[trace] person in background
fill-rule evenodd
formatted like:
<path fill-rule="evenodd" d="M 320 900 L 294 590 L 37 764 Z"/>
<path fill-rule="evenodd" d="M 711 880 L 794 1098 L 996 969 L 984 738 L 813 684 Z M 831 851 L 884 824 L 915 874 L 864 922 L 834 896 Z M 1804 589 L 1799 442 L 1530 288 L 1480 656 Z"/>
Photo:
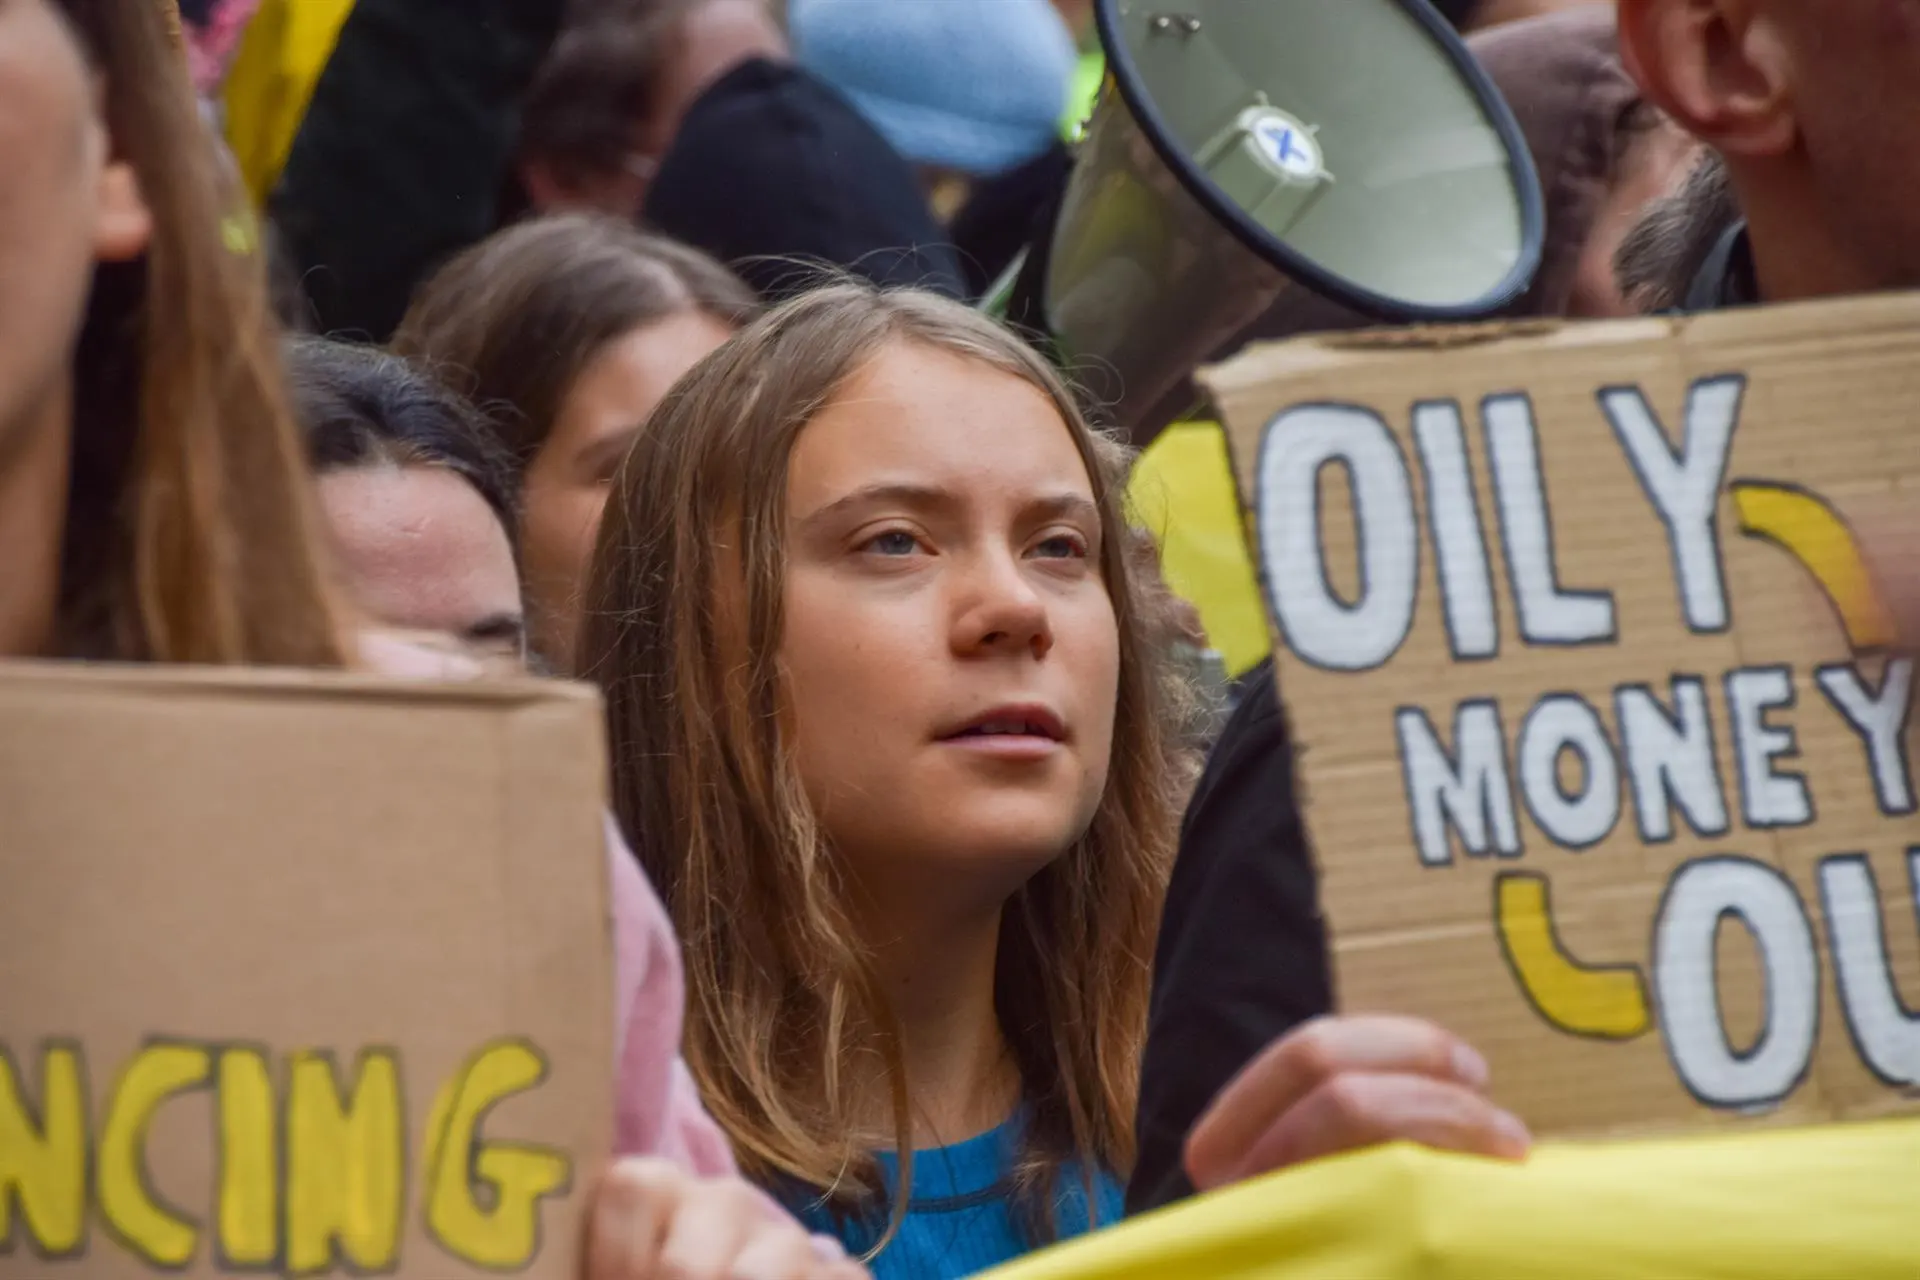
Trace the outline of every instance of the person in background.
<path fill-rule="evenodd" d="M 0 165 L 10 175 L 0 205 L 0 453 L 0 656 L 224 665 L 386 669 L 402 653 L 375 643 L 333 585 L 313 489 L 280 367 L 280 350 L 257 260 L 230 253 L 220 239 L 221 179 L 164 6 L 155 0 L 8 0 L 0 5 Z M 656 1063 L 651 1158 L 617 1162 L 592 1200 L 589 1279 L 857 1280 L 858 1271 L 725 1172 L 710 1174 L 667 1136 L 693 1115 L 714 1132 L 689 1092 L 676 1110 L 663 1103 L 675 1058 L 659 1018 L 624 1039 L 623 1083 L 637 1057 Z M 672 936 L 662 920 L 648 937 L 672 959 Z M 645 976 L 629 965 L 619 985 L 645 986 Z M 731 1157 L 715 1133 L 715 1159 L 730 1170 Z"/>
<path fill-rule="evenodd" d="M 288 416 L 274 333 L 256 264 L 228 252 L 218 235 L 222 206 L 217 168 L 162 6 L 153 0 L 15 0 L 0 7 L 0 165 L 8 174 L 0 202 L 0 496 L 0 653 L 129 661 L 336 666 L 351 655 L 346 621 L 328 581 L 300 444 Z"/>
<path fill-rule="evenodd" d="M 507 452 L 523 502 L 519 533 L 531 648 L 554 670 L 572 670 L 580 595 L 609 483 L 643 421 L 674 382 L 757 311 L 755 296 L 722 266 L 695 251 L 613 220 L 570 215 L 529 221 L 500 233 L 455 258 L 423 287 L 393 340 L 396 352 L 421 363 L 485 414 Z"/>
<path fill-rule="evenodd" d="M 902 156 L 918 167 L 938 215 L 949 216 L 960 206 L 970 180 L 997 176 L 1028 162 L 1058 141 L 1078 59 L 1073 34 L 1050 0 L 944 0 L 938 4 L 875 4 L 868 0 L 790 0 L 789 23 L 796 55 L 801 65 L 846 96 Z"/>
<path fill-rule="evenodd" d="M 1540 180 L 1547 231 L 1540 269 L 1509 314 L 1587 319 L 1633 314 L 1619 287 L 1613 263 L 1619 245 L 1644 211 L 1682 185 L 1698 152 L 1697 144 L 1642 95 L 1622 64 L 1613 14 L 1608 6 L 1580 5 L 1545 16 L 1509 22 L 1469 38 L 1468 45 L 1514 112 Z"/>
<path fill-rule="evenodd" d="M 1697 225 L 1709 226 L 1737 210 L 1679 299 L 1690 310 L 1909 288 L 1920 284 L 1920 163 L 1913 146 L 1913 106 L 1920 103 L 1920 10 L 1906 0 L 1834 0 L 1814 7 L 1773 0 L 1620 0 L 1620 34 L 1626 60 L 1648 97 L 1715 153 L 1690 193 L 1703 212 Z"/>
<path fill-rule="evenodd" d="M 514 474 L 508 457 L 470 407 L 400 357 L 358 345 L 301 337 L 286 344 L 294 404 L 307 434 L 323 509 L 346 593 L 365 614 L 430 652 L 452 653 L 442 678 L 513 672 L 520 666 L 520 585 L 514 559 Z M 641 1156 L 614 1170 L 606 1195 L 632 1202 L 593 1242 L 589 1279 L 678 1274 L 759 1280 L 859 1280 L 836 1243 L 810 1243 L 776 1207 L 738 1178 L 725 1138 L 705 1115 L 678 1055 L 661 1051 L 680 1042 L 685 995 L 677 945 L 662 907 L 612 823 L 608 826 L 609 881 L 616 953 L 616 1008 L 621 1014 L 615 1151 Z M 727 1237 L 753 1234 L 755 1256 L 729 1256 Z M 684 1218 L 672 1207 L 683 1200 L 690 1206 Z"/>
<path fill-rule="evenodd" d="M 696 367 L 662 403 L 624 462 L 601 531 L 580 660 L 607 700 L 616 813 L 690 948 L 689 1064 L 748 1172 L 819 1229 L 834 1229 L 887 1280 L 963 1276 L 1119 1216 L 1153 932 L 1184 772 L 1170 708 L 1177 691 L 1135 583 L 1119 503 L 1117 450 L 1089 432 L 1057 374 L 1013 335 L 951 300 L 845 283 L 785 303 Z"/>
<path fill-rule="evenodd" d="M 374 348 L 301 337 L 286 343 L 286 361 L 296 416 L 305 430 L 326 526 L 345 592 L 377 623 L 445 645 L 496 668 L 517 669 L 525 656 L 525 629 L 515 548 L 518 521 L 515 474 L 508 454 L 469 405 L 399 359 Z"/>
<path fill-rule="evenodd" d="M 636 220 L 642 215 L 648 191 L 690 107 L 723 75 L 751 59 L 782 61 L 789 55 L 787 40 L 766 0 L 599 0 L 586 17 L 564 30 L 526 95 L 515 171 L 528 208 L 540 212 L 593 211 Z"/>
<path fill-rule="evenodd" d="M 521 146 L 524 103 L 563 26 L 562 0 L 475 0 L 470 4 L 421 4 L 411 0 L 357 0 L 338 36 L 269 204 L 292 274 L 303 286 L 316 330 L 384 340 L 394 331 L 415 288 L 441 263 L 537 205 L 522 179 L 566 207 L 626 211 L 638 197 L 644 225 L 729 263 L 763 296 L 781 296 L 816 279 L 818 263 L 841 267 L 881 282 L 964 292 L 960 269 L 907 164 L 846 100 L 792 64 L 750 0 L 663 0 L 658 24 L 632 27 L 651 0 L 595 0 L 575 6 L 582 37 L 567 44 L 568 62 L 540 86 L 538 115 Z M 662 103 L 637 121 L 625 114 L 630 103 Z M 678 131 L 663 126 L 680 111 Z"/>

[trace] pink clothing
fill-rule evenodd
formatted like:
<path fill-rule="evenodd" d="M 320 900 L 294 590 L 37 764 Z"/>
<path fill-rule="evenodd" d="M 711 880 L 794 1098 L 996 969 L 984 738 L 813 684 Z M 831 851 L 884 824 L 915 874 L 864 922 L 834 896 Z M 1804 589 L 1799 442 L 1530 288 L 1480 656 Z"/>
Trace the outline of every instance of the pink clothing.
<path fill-rule="evenodd" d="M 704 1109 L 692 1078 L 679 1053 L 686 1000 L 679 948 L 666 910 L 608 815 L 605 822 L 610 901 L 615 949 L 616 1087 L 615 1155 L 663 1157 L 704 1178 L 735 1174 L 736 1167 L 727 1138 Z M 395 678 L 445 681 L 473 679 L 483 672 L 473 661 L 394 633 L 362 632 L 359 638 L 363 661 L 374 670 Z"/>
<path fill-rule="evenodd" d="M 684 986 L 678 943 L 664 908 L 609 816 L 607 826 L 616 957 L 616 1017 L 619 1021 L 615 1154 L 665 1156 L 705 1177 L 736 1172 L 728 1139 L 704 1110 L 693 1080 L 679 1053 L 684 1012 Z"/>

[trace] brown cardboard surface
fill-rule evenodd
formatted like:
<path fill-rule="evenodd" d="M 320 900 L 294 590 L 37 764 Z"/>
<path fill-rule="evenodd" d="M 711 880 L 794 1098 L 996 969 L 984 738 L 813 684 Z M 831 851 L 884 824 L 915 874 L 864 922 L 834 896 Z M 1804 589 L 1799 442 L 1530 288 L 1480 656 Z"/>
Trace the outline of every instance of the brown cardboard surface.
<path fill-rule="evenodd" d="M 604 764 L 596 699 L 584 689 L 547 683 L 423 687 L 352 676 L 0 664 L 0 1277 L 232 1274 L 577 1275 L 579 1213 L 609 1145 L 613 1058 L 612 961 L 602 820 Z"/>
<path fill-rule="evenodd" d="M 1276 640 L 1278 682 L 1296 735 L 1307 823 L 1320 867 L 1342 1007 L 1426 1014 L 1487 1051 L 1498 1095 L 1541 1133 L 1597 1134 L 1864 1116 L 1920 1107 L 1920 849 L 1908 701 L 1889 696 L 1879 765 L 1839 700 L 1873 698 L 1914 676 L 1884 656 L 1884 613 L 1861 577 L 1854 532 L 1862 520 L 1920 500 L 1920 295 L 1659 320 L 1330 337 L 1258 348 L 1202 377 L 1225 417 Z M 1690 736 L 1666 749 L 1655 713 Z M 1676 778 L 1695 810 L 1674 803 Z"/>

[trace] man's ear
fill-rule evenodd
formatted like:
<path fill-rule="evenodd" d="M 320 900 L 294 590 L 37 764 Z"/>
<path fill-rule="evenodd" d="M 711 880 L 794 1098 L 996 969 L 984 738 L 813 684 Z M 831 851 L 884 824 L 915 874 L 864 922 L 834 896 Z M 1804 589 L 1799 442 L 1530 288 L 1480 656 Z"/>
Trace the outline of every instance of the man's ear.
<path fill-rule="evenodd" d="M 153 219 L 132 164 L 116 159 L 103 167 L 99 184 L 93 237 L 95 260 L 102 262 L 123 262 L 135 259 L 145 252 L 151 240 Z"/>
<path fill-rule="evenodd" d="M 1622 61 L 1647 98 L 1687 131 L 1729 157 L 1779 155 L 1796 141 L 1796 125 L 1791 107 L 1790 68 L 1785 42 L 1763 5 L 1753 0 L 1617 0 Z"/>

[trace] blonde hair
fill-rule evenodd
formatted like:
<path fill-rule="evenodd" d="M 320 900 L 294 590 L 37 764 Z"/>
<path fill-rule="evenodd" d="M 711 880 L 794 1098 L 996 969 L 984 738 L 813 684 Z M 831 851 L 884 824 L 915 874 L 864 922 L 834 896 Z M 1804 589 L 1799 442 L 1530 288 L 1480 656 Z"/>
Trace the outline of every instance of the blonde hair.
<path fill-rule="evenodd" d="M 182 60 L 169 32 L 171 7 L 148 0 L 55 0 L 103 86 L 105 118 L 115 153 L 133 167 L 153 222 L 152 242 L 137 261 L 99 265 L 73 359 L 74 411 L 70 497 L 64 534 L 58 648 L 69 657 L 158 662 L 338 666 L 344 659 L 349 619 L 330 582 L 310 474 L 288 401 L 262 263 L 229 251 L 221 232 L 228 196 Z"/>
<path fill-rule="evenodd" d="M 964 306 L 927 294 L 843 282 L 800 296 L 769 313 L 689 372 L 656 410 L 621 468 L 601 529 L 578 668 L 605 689 L 617 812 L 643 865 L 668 903 L 684 947 L 691 1004 L 684 1050 L 708 1105 L 752 1178 L 815 1188 L 836 1211 L 870 1213 L 885 1197 L 877 1163 L 854 1134 L 858 1100 L 843 1064 L 876 1053 L 889 1078 L 901 1175 L 891 1212 L 896 1224 L 910 1193 L 909 1095 L 894 1021 L 853 925 L 845 883 L 794 770 L 780 710 L 786 477 L 796 437 L 853 376 L 894 342 L 937 348 L 1023 379 L 1049 396 L 1085 461 L 1105 530 L 1100 568 L 1118 621 L 1120 662 L 1110 779 L 1088 831 L 1016 894 L 1004 914 L 995 983 L 996 1010 L 1023 1082 L 1025 1126 L 1020 1205 L 1035 1241 L 1052 1233 L 1045 1201 L 1063 1162 L 1125 1174 L 1134 1158 L 1132 1123 L 1149 994 L 1150 960 L 1187 770 L 1169 706 L 1176 689 L 1142 591 L 1132 580 L 1121 488 L 1124 451 L 1088 427 L 1055 371 L 1014 336 Z"/>

